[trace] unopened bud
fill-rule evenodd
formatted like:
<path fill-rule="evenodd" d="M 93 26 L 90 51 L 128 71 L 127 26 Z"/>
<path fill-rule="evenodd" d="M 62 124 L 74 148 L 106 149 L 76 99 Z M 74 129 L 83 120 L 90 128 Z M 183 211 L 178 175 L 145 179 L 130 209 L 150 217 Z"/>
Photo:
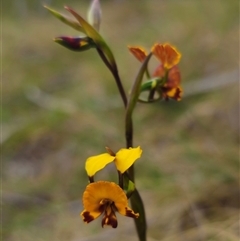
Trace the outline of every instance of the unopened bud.
<path fill-rule="evenodd" d="M 96 46 L 92 39 L 88 37 L 74 37 L 62 36 L 54 39 L 54 41 L 67 48 L 73 51 L 83 51 L 87 50 L 91 48 L 95 48 Z"/>

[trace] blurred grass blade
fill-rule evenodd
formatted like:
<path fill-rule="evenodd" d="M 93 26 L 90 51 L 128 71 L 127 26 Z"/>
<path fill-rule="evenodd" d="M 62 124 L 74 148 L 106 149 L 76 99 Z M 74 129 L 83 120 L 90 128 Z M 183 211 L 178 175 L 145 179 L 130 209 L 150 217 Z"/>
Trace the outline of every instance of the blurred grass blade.
<path fill-rule="evenodd" d="M 65 9 L 72 13 L 73 15 L 79 22 L 83 28 L 88 37 L 92 38 L 96 44 L 98 48 L 102 50 L 102 51 L 107 57 L 109 62 L 114 69 L 116 69 L 116 63 L 113 55 L 110 49 L 100 34 L 86 21 L 78 14 L 73 10 L 70 8 L 66 6 L 65 5 Z"/>
<path fill-rule="evenodd" d="M 146 241 L 146 237 L 147 227 L 146 219 L 143 202 L 139 193 L 137 189 L 135 187 L 135 190 L 132 195 L 130 199 L 131 203 L 131 206 L 134 211 L 134 212 L 139 213 L 139 217 L 135 219 L 134 220 L 136 227 L 138 235 L 140 241 Z"/>
<path fill-rule="evenodd" d="M 71 19 L 68 17 L 52 9 L 47 6 L 44 6 L 44 8 L 45 8 L 52 14 L 57 18 L 64 23 L 68 25 L 76 30 L 81 31 L 79 32 L 85 33 L 85 31 L 83 27 L 77 22 L 75 20 Z"/>

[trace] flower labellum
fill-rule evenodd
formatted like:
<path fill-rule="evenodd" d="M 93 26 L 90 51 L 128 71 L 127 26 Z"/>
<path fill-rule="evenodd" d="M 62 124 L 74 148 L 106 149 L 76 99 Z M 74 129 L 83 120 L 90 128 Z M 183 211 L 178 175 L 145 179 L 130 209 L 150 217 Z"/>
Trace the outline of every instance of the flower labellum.
<path fill-rule="evenodd" d="M 116 184 L 112 182 L 104 181 L 97 181 L 99 182 L 90 183 L 86 188 L 83 194 L 83 203 L 84 209 L 81 213 L 82 218 L 85 223 L 89 223 L 97 218 L 103 213 L 102 224 L 102 228 L 106 225 L 112 226 L 112 228 L 116 228 L 118 224 L 117 219 L 115 212 L 119 212 L 120 214 L 128 217 L 137 218 L 139 217 L 139 214 L 134 212 L 128 205 L 127 197 L 123 190 Z"/>

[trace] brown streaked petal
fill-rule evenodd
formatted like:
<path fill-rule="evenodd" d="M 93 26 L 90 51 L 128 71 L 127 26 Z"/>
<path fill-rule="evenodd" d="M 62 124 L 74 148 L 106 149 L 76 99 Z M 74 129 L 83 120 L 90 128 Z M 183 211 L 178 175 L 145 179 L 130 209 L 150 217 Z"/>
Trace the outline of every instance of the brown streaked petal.
<path fill-rule="evenodd" d="M 151 50 L 152 52 L 163 65 L 164 65 L 164 64 L 166 61 L 166 54 L 164 50 L 164 46 L 161 44 L 155 44 L 152 48 Z"/>
<path fill-rule="evenodd" d="M 139 217 L 139 213 L 134 213 L 134 212 L 131 208 L 127 207 L 123 208 L 125 209 L 120 208 L 122 209 L 118 209 L 118 211 L 120 214 L 128 217 L 137 218 Z"/>
<path fill-rule="evenodd" d="M 135 212 L 131 209 L 127 207 L 125 208 L 126 210 L 126 214 L 125 215 L 129 217 L 136 218 L 140 217 L 139 216 L 139 213 L 133 213 Z"/>
<path fill-rule="evenodd" d="M 181 55 L 174 47 L 167 43 L 165 44 L 160 44 L 158 43 L 154 45 L 151 50 L 154 55 L 161 61 L 164 66 L 164 68 L 169 69 L 173 67 L 175 65 L 179 63 L 181 56 Z"/>
<path fill-rule="evenodd" d="M 128 48 L 133 55 L 141 62 L 143 62 L 145 59 L 147 55 L 146 51 L 142 48 L 140 47 L 134 47 L 128 46 Z"/>

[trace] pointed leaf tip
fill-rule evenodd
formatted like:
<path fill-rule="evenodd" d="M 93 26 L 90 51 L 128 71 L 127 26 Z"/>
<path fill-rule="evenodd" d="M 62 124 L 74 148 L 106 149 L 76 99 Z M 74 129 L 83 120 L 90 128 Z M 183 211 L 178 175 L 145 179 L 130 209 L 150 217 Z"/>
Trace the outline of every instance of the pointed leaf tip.
<path fill-rule="evenodd" d="M 64 23 L 78 31 L 81 31 L 79 32 L 85 33 L 85 32 L 81 25 L 76 21 L 70 18 L 69 17 L 62 14 L 53 9 L 52 9 L 49 7 L 45 5 L 44 6 L 45 10 L 46 9 L 54 16 Z"/>

